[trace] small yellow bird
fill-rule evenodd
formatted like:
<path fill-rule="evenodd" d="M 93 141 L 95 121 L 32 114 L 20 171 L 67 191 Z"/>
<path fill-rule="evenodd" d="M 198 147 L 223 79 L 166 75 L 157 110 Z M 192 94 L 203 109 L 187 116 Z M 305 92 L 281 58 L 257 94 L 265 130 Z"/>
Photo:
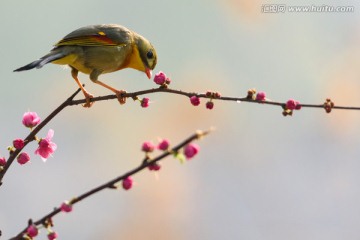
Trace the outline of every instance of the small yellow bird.
<path fill-rule="evenodd" d="M 114 72 L 126 68 L 132 68 L 146 73 L 147 76 L 150 80 L 152 74 L 151 70 L 155 68 L 157 61 L 157 55 L 155 49 L 149 41 L 142 36 L 122 26 L 114 24 L 104 24 L 102 25 L 92 25 L 83 27 L 76 30 L 67 35 L 54 46 L 50 53 L 31 63 L 15 70 L 15 72 L 36 68 L 40 68 L 50 62 L 56 64 L 65 65 L 69 65 L 72 69 L 71 73 L 76 82 L 81 89 L 86 99 L 86 103 L 82 106 L 87 107 L 93 106 L 90 100 L 93 96 L 82 85 L 78 78 L 78 72 L 89 74 L 92 81 L 114 92 L 117 96 L 120 104 L 124 104 L 127 99 L 120 96 L 126 91 L 116 89 L 98 80 L 99 75 L 106 73 Z"/>

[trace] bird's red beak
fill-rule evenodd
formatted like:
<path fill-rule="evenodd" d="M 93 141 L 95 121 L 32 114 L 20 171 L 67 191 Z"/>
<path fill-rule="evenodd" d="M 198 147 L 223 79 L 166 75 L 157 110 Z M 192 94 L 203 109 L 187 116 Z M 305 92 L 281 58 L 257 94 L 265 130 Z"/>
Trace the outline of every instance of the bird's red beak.
<path fill-rule="evenodd" d="M 146 68 L 145 72 L 148 78 L 151 79 L 152 75 L 152 70 L 148 68 Z"/>

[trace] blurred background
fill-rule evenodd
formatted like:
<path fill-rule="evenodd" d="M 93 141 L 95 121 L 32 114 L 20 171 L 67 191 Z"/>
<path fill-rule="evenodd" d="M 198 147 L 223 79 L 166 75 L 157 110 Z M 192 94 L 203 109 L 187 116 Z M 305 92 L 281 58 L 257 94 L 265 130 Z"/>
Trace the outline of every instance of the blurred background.
<path fill-rule="evenodd" d="M 137 184 L 130 191 L 108 190 L 75 205 L 72 213 L 58 215 L 53 220 L 60 239 L 82 239 L 86 240 L 109 239 L 245 239 L 250 240 L 271 239 L 359 239 L 360 215 L 360 112 L 335 110 L 330 115 L 319 109 L 304 109 L 295 112 L 293 117 L 282 117 L 282 108 L 255 104 L 216 101 L 213 111 L 205 109 L 205 101 L 198 107 L 192 106 L 187 98 L 168 94 L 159 93 L 146 96 L 151 99 L 151 107 L 144 109 L 130 99 L 123 107 L 116 101 L 97 102 L 90 110 L 77 106 L 66 108 L 38 135 L 43 138 L 51 127 L 55 132 L 54 141 L 58 146 L 57 152 L 45 164 L 33 153 L 37 147 L 35 143 L 29 144 L 25 150 L 31 154 L 31 164 L 20 166 L 15 162 L 5 177 L 0 192 L 0 226 L 4 240 L 12 237 L 25 227 L 29 218 L 37 220 L 62 202 L 105 182 L 137 166 L 143 158 L 140 148 L 143 141 L 167 137 L 174 145 L 199 129 L 205 130 L 215 126 L 216 131 L 198 143 L 202 149 L 197 157 L 183 165 L 171 158 L 162 161 L 162 170 L 156 174 L 147 170 L 133 177 Z M 360 3 L 354 0 L 341 1 L 341 6 L 354 6 L 354 13 L 262 13 L 263 4 L 279 4 L 288 2 L 235 0 L 127 1 L 48 1 L 0 0 L 1 37 L 0 94 L 1 98 L 0 155 L 7 156 L 6 148 L 14 138 L 24 138 L 29 132 L 20 124 L 24 111 L 36 111 L 43 119 L 78 88 L 67 69 L 54 65 L 46 65 L 43 69 L 17 73 L 11 71 L 46 54 L 58 40 L 70 32 L 85 25 L 105 23 L 116 23 L 124 25 L 148 38 L 158 50 L 158 64 L 154 72 L 163 71 L 172 79 L 171 88 L 202 93 L 211 89 L 221 92 L 223 96 L 245 96 L 249 88 L 265 91 L 269 99 L 283 101 L 293 98 L 303 103 L 323 103 L 328 96 L 338 105 L 360 106 L 360 29 Z M 103 81 L 117 88 L 133 91 L 157 87 L 142 73 L 131 69 L 101 76 Z M 107 90 L 92 83 L 86 75 L 80 74 L 80 79 L 95 96 L 110 94 Z M 291 5 L 339 6 L 340 1 L 291 1 Z M 44 228 L 38 239 L 47 239 Z"/>

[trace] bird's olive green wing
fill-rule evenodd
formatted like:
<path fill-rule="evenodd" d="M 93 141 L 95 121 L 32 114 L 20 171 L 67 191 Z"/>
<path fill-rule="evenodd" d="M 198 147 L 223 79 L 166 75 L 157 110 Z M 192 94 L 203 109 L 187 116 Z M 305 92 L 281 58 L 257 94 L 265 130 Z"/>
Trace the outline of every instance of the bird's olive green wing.
<path fill-rule="evenodd" d="M 80 28 L 72 32 L 66 36 L 55 45 L 56 47 L 63 46 L 75 45 L 80 46 L 118 46 L 125 45 L 129 43 L 130 37 L 130 31 L 123 27 L 118 25 L 93 25 L 81 28 Z"/>

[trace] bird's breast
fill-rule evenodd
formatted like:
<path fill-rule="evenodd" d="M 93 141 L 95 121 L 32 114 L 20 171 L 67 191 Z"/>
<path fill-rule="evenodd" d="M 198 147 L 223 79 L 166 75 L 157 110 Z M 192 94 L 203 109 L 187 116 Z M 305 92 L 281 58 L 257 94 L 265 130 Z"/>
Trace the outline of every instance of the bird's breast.
<path fill-rule="evenodd" d="M 131 54 L 130 52 L 128 55 L 126 61 L 123 66 L 122 68 L 132 68 L 141 71 L 145 72 L 145 67 L 141 59 L 139 51 L 137 46 L 135 44 L 132 48 Z"/>

